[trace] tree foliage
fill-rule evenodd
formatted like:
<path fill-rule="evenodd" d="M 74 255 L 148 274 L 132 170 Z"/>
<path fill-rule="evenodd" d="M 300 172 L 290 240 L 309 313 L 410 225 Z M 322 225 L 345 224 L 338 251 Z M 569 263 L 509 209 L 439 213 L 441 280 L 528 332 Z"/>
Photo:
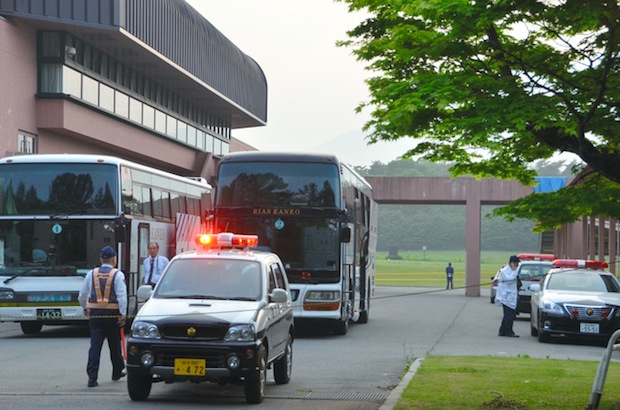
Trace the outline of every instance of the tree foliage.
<path fill-rule="evenodd" d="M 404 156 L 451 163 L 450 172 L 454 175 L 516 179 L 525 184 L 534 184 L 535 172 L 530 165 L 536 160 L 549 159 L 557 152 L 569 152 L 578 156 L 589 169 L 581 184 L 552 193 L 525 198 L 498 211 L 505 216 L 524 216 L 537 220 L 540 229 L 553 228 L 576 220 L 587 212 L 596 211 L 604 215 L 619 217 L 616 192 L 620 186 L 620 116 L 618 112 L 620 104 L 620 9 L 617 1 L 594 0 L 339 0 L 349 4 L 350 11 L 365 11 L 370 17 L 348 32 L 349 39 L 339 44 L 353 48 L 354 53 L 374 75 L 367 80 L 371 99 L 358 105 L 358 110 L 371 109 L 371 118 L 365 126 L 371 142 L 411 137 L 412 147 Z M 547 202 L 551 200 L 573 208 L 562 213 L 550 212 Z M 597 206 L 590 206 L 588 194 L 597 189 Z"/>

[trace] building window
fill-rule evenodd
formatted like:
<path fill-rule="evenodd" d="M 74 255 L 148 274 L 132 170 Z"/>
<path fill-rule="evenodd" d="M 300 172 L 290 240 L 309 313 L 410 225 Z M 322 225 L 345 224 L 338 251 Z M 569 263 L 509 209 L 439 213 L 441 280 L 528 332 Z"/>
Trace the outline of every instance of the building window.
<path fill-rule="evenodd" d="M 33 154 L 37 152 L 36 136 L 31 134 L 20 131 L 18 135 L 18 152 L 21 154 Z"/>

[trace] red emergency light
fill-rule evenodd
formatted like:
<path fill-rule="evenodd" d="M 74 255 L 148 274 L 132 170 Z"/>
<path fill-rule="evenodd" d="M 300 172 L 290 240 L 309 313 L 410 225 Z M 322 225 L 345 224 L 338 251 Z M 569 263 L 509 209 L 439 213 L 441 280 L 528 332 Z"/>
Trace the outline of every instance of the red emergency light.
<path fill-rule="evenodd" d="M 230 248 L 237 247 L 245 248 L 258 246 L 258 235 L 246 235 L 223 232 L 225 233 L 213 234 L 201 234 L 197 235 L 196 240 L 197 245 L 210 248 Z"/>
<path fill-rule="evenodd" d="M 603 261 L 588 260 L 566 259 L 557 259 L 553 261 L 553 266 L 560 268 L 580 268 L 593 269 L 600 270 L 609 268 L 607 262 Z"/>
<path fill-rule="evenodd" d="M 517 255 L 518 258 L 522 261 L 526 260 L 531 261 L 553 261 L 557 259 L 557 257 L 553 254 L 538 254 L 522 253 Z"/>

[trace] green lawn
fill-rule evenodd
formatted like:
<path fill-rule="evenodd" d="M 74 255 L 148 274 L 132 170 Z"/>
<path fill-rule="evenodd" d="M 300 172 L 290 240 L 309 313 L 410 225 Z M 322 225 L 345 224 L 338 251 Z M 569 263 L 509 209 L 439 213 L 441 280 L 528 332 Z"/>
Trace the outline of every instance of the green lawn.
<path fill-rule="evenodd" d="M 589 402 L 592 388 L 599 362 L 549 359 L 533 359 L 526 356 L 512 358 L 502 357 L 428 356 L 424 360 L 396 406 L 396 410 L 422 409 L 426 410 L 463 409 L 585 409 Z M 600 410 L 620 409 L 620 389 L 615 388 L 620 377 L 620 363 L 611 362 L 608 371 L 607 380 L 599 406 Z"/>
<path fill-rule="evenodd" d="M 533 359 L 525 355 L 517 357 L 495 357 L 427 356 L 396 405 L 395 410 L 493 409 L 534 410 L 585 409 L 589 402 L 592 388 L 599 362 L 549 359 Z M 386 252 L 378 252 L 376 263 L 376 286 L 414 286 L 443 288 L 446 284 L 445 268 L 450 261 L 455 269 L 454 287 L 464 287 L 466 255 L 464 251 L 411 251 L 399 253 L 400 260 L 388 260 Z M 620 390 L 614 387 L 620 379 L 620 363 L 612 362 L 609 367 L 604 392 L 599 406 L 600 410 L 620 410 Z M 481 252 L 481 287 L 488 287 L 497 270 L 508 261 L 510 252 Z"/>
<path fill-rule="evenodd" d="M 466 255 L 465 251 L 409 251 L 399 253 L 400 260 L 389 260 L 387 252 L 378 252 L 376 259 L 376 286 L 410 286 L 433 287 L 445 287 L 446 283 L 445 268 L 450 261 L 455 269 L 454 287 L 463 287 L 465 283 L 465 273 Z M 481 286 L 489 286 L 491 279 L 500 267 L 506 263 L 511 253 L 507 252 L 485 251 L 481 253 Z"/>

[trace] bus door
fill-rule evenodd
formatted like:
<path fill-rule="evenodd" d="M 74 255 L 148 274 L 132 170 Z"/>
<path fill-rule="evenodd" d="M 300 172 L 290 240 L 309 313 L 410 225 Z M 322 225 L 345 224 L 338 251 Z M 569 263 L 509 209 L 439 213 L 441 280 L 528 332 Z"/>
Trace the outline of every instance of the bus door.
<path fill-rule="evenodd" d="M 138 311 L 142 304 L 138 305 L 137 294 L 137 290 L 144 282 L 144 272 L 143 263 L 146 258 L 148 258 L 148 245 L 150 241 L 150 224 L 143 222 L 139 222 L 134 236 L 133 234 L 128 241 L 130 249 L 132 253 L 131 257 L 130 272 L 130 283 L 128 283 L 128 287 L 130 290 L 128 294 L 128 305 L 131 313 L 134 314 Z M 131 308 L 135 311 L 131 312 Z"/>
<path fill-rule="evenodd" d="M 355 262 L 355 256 L 356 248 L 354 239 L 356 235 L 355 230 L 355 225 L 351 223 L 343 224 L 350 232 L 348 243 L 341 238 L 342 260 L 342 272 L 341 276 L 342 280 L 342 293 L 343 317 L 352 315 L 355 287 L 355 279 L 356 275 Z"/>

